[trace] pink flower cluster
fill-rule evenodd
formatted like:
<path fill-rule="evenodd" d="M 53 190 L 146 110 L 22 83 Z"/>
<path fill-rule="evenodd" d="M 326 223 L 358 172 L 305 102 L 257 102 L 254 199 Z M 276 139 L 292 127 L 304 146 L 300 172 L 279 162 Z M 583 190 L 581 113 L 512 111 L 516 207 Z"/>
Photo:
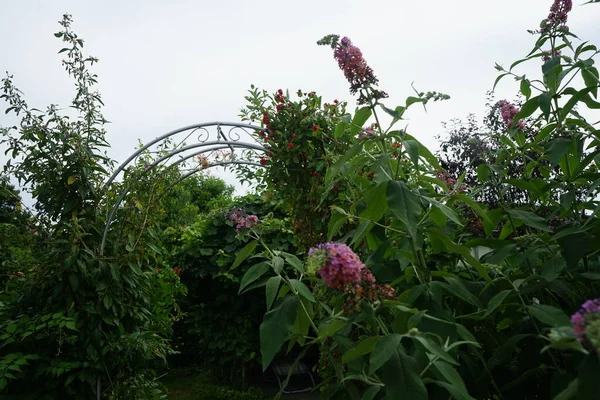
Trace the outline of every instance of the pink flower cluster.
<path fill-rule="evenodd" d="M 307 264 L 318 268 L 318 272 L 321 277 L 327 286 L 336 289 L 341 290 L 349 294 L 348 300 L 346 306 L 347 311 L 355 309 L 360 300 L 374 301 L 378 299 L 387 298 L 391 299 L 395 297 L 395 291 L 390 285 L 384 284 L 377 284 L 374 276 L 369 269 L 367 269 L 360 259 L 347 245 L 338 243 L 331 242 L 317 245 L 309 250 Z"/>
<path fill-rule="evenodd" d="M 571 320 L 573 331 L 577 337 L 577 340 L 582 343 L 594 346 L 598 350 L 600 350 L 600 298 L 586 301 L 581 307 L 579 311 L 572 315 Z"/>
<path fill-rule="evenodd" d="M 561 51 L 559 50 L 555 50 L 554 52 L 547 50 L 545 50 L 544 52 L 543 50 L 542 61 L 546 62 L 551 60 L 552 59 L 560 56 L 561 55 Z"/>
<path fill-rule="evenodd" d="M 257 225 L 259 218 L 255 215 L 248 215 L 242 208 L 236 208 L 238 209 L 233 209 L 230 215 L 230 220 L 236 224 L 236 229 L 238 234 L 240 233 L 241 229 L 245 228 L 249 229 Z"/>
<path fill-rule="evenodd" d="M 501 116 L 504 122 L 509 129 L 514 122 L 514 118 L 518 113 L 520 111 L 515 105 L 511 103 L 506 100 L 500 100 L 496 104 L 500 111 Z M 519 120 L 516 125 L 522 130 L 525 130 L 525 126 L 523 122 Z"/>
<path fill-rule="evenodd" d="M 370 97 L 375 100 L 387 97 L 385 92 L 373 88 L 378 85 L 378 80 L 375 76 L 373 71 L 367 64 L 360 49 L 354 45 L 348 37 L 344 37 L 334 48 L 334 57 L 337 61 L 340 68 L 343 72 L 350 85 L 350 91 L 353 95 L 357 93 L 362 89 L 368 89 L 372 92 L 368 96 L 368 98 L 364 97 L 362 93 L 359 99 L 359 104 L 366 103 Z"/>
<path fill-rule="evenodd" d="M 361 272 L 365 267 L 358 256 L 345 244 L 331 242 L 318 245 L 310 249 L 308 254 L 310 258 L 314 253 L 325 252 L 325 264 L 320 268 L 319 273 L 327 286 L 342 290 L 349 285 L 361 282 Z"/>
<path fill-rule="evenodd" d="M 444 182 L 444 183 L 448 188 L 452 189 L 456 186 L 457 182 L 457 180 L 451 175 L 448 172 L 440 170 L 436 172 L 436 177 Z M 455 189 L 455 193 L 460 193 L 468 189 L 467 185 L 463 184 L 461 186 Z"/>
<path fill-rule="evenodd" d="M 566 25 L 568 14 L 572 8 L 572 0 L 555 0 L 551 7 L 547 20 L 548 25 L 552 26 L 559 25 L 559 29 L 568 30 L 568 28 Z"/>

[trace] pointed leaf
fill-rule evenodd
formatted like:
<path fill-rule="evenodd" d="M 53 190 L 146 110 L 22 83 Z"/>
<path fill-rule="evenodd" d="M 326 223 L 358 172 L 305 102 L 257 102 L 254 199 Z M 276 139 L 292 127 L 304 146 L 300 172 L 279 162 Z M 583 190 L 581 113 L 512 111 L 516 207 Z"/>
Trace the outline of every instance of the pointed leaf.
<path fill-rule="evenodd" d="M 260 337 L 263 371 L 265 371 L 283 344 L 287 339 L 288 335 L 294 324 L 296 317 L 298 297 L 294 296 L 286 296 L 277 303 L 275 308 L 265 314 L 263 322 L 260 327 Z"/>
<path fill-rule="evenodd" d="M 233 264 L 231 268 L 231 269 L 235 269 L 236 268 L 246 259 L 252 254 L 257 246 L 258 242 L 254 240 L 250 242 L 239 251 Z"/>

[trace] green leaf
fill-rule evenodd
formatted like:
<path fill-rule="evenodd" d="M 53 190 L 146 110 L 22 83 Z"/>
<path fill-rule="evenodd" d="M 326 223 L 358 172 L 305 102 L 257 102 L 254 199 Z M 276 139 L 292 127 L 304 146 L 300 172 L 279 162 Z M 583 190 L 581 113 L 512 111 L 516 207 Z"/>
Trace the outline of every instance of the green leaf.
<path fill-rule="evenodd" d="M 440 345 L 427 337 L 423 333 L 418 333 L 417 335 L 410 337 L 414 340 L 420 343 L 428 352 L 442 360 L 454 365 L 459 365 Z"/>
<path fill-rule="evenodd" d="M 589 272 L 586 272 L 579 274 L 583 277 L 590 280 L 600 280 L 600 273 Z"/>
<path fill-rule="evenodd" d="M 388 207 L 386 200 L 386 194 L 387 182 L 383 182 L 378 185 L 369 191 L 366 198 L 366 207 L 359 216 L 369 220 L 375 222 L 379 221 L 383 216 L 383 214 L 387 211 Z"/>
<path fill-rule="evenodd" d="M 435 207 L 440 209 L 443 214 L 448 218 L 460 226 L 464 226 L 463 225 L 455 211 L 450 208 L 442 203 L 436 201 L 435 206 Z"/>
<path fill-rule="evenodd" d="M 526 100 L 527 98 L 528 100 L 531 95 L 531 88 L 530 81 L 527 79 L 522 79 L 520 85 L 520 89 L 521 93 L 525 96 Z"/>
<path fill-rule="evenodd" d="M 296 317 L 298 297 L 294 296 L 286 296 L 277 303 L 275 308 L 265 314 L 263 322 L 260 327 L 260 338 L 263 372 L 266 370 L 281 347 L 287 339 L 288 335 L 294 324 Z"/>
<path fill-rule="evenodd" d="M 398 120 L 402 119 L 403 114 L 406 109 L 403 107 L 399 106 L 394 110 L 387 107 L 382 104 L 379 104 L 381 107 L 386 113 L 394 118 L 394 120 Z"/>
<path fill-rule="evenodd" d="M 546 92 L 539 96 L 539 107 L 543 114 L 545 119 L 548 121 L 551 110 L 552 95 L 550 93 Z"/>
<path fill-rule="evenodd" d="M 372 386 L 366 390 L 363 394 L 361 398 L 361 400 L 373 400 L 380 390 L 382 388 L 379 386 Z"/>
<path fill-rule="evenodd" d="M 272 267 L 273 269 L 276 274 L 280 274 L 283 269 L 284 265 L 284 260 L 282 257 L 278 256 L 274 256 L 272 260 Z"/>
<path fill-rule="evenodd" d="M 429 398 L 427 391 L 424 384 L 419 375 L 418 366 L 416 360 L 405 353 L 404 349 L 400 345 L 391 355 L 388 361 L 383 367 L 381 371 L 382 380 L 385 385 L 385 390 L 387 395 L 387 399 L 428 400 Z"/>
<path fill-rule="evenodd" d="M 337 139 L 338 139 L 344 136 L 344 134 L 349 125 L 348 122 L 342 120 L 338 123 L 334 132 L 334 138 Z"/>
<path fill-rule="evenodd" d="M 396 354 L 396 351 L 400 344 L 403 336 L 399 334 L 392 334 L 385 336 L 380 340 L 379 340 L 371 353 L 370 360 L 370 374 L 374 373 L 382 367 L 390 358 L 394 354 Z"/>
<path fill-rule="evenodd" d="M 73 176 L 69 176 L 67 180 L 67 184 L 70 185 L 71 185 L 77 181 L 77 176 L 71 175 Z"/>
<path fill-rule="evenodd" d="M 490 168 L 485 164 L 480 164 L 477 168 L 477 177 L 480 182 L 484 182 L 488 180 L 490 171 Z"/>
<path fill-rule="evenodd" d="M 481 217 L 483 222 L 492 225 L 493 223 L 485 210 L 481 208 L 481 206 L 474 200 L 468 196 L 463 194 L 456 194 L 452 196 L 452 197 L 461 201 L 468 205 L 474 211 Z"/>
<path fill-rule="evenodd" d="M 346 363 L 350 362 L 364 355 L 368 354 L 372 352 L 376 344 L 380 338 L 379 336 L 369 336 L 363 340 L 354 347 L 344 353 L 342 357 L 342 362 Z"/>
<path fill-rule="evenodd" d="M 512 290 L 503 290 L 497 294 L 489 301 L 485 316 L 486 317 L 489 315 L 499 307 L 510 294 L 511 294 Z"/>
<path fill-rule="evenodd" d="M 314 303 L 316 301 L 313 295 L 306 285 L 302 282 L 298 280 L 292 278 L 289 282 L 293 289 L 308 300 Z"/>
<path fill-rule="evenodd" d="M 558 165 L 564 156 L 569 150 L 573 141 L 569 138 L 558 137 L 554 139 L 545 145 L 545 149 L 547 154 L 548 160 L 554 165 Z"/>
<path fill-rule="evenodd" d="M 419 144 L 414 140 L 405 140 L 402 142 L 404 147 L 412 161 L 415 166 L 419 165 L 418 164 L 419 158 Z"/>
<path fill-rule="evenodd" d="M 507 210 L 507 213 L 512 217 L 522 222 L 526 225 L 548 232 L 552 231 L 551 230 L 546 223 L 545 219 L 532 212 L 520 210 Z"/>
<path fill-rule="evenodd" d="M 400 134 L 406 142 L 408 140 L 414 141 L 418 146 L 419 156 L 424 158 L 433 168 L 437 169 L 441 169 L 438 158 L 425 146 L 419 142 L 419 141 L 409 134 L 403 131 L 393 131 L 388 134 Z"/>
<path fill-rule="evenodd" d="M 449 392 L 453 399 L 462 400 L 476 400 L 468 394 L 466 388 L 457 386 L 450 383 L 434 380 L 428 380 L 428 382 L 435 384 L 445 389 Z"/>
<path fill-rule="evenodd" d="M 570 323 L 569 317 L 562 310 L 552 306 L 544 305 L 531 305 L 527 307 L 530 314 L 538 320 L 548 325 L 555 327 L 569 325 Z"/>
<path fill-rule="evenodd" d="M 288 264 L 289 264 L 301 274 L 305 273 L 303 264 L 301 260 L 296 256 L 292 254 L 284 252 L 280 252 L 280 254 L 285 260 Z"/>
<path fill-rule="evenodd" d="M 318 328 L 319 332 L 319 338 L 324 339 L 332 336 L 346 326 L 346 321 L 339 319 L 333 319 L 320 324 Z"/>
<path fill-rule="evenodd" d="M 407 231 L 413 239 L 417 237 L 417 226 L 422 209 L 419 197 L 408 188 L 404 182 L 398 181 L 388 181 L 387 186 L 387 201 L 388 207 L 399 220 L 404 224 Z"/>
<path fill-rule="evenodd" d="M 573 399 L 575 398 L 577 394 L 578 384 L 579 384 L 578 379 L 574 379 L 569 383 L 567 387 L 556 396 L 552 399 L 555 400 L 568 400 Z"/>
<path fill-rule="evenodd" d="M 432 228 L 427 230 L 433 237 L 443 242 L 445 246 L 447 251 L 450 252 L 461 255 L 469 265 L 476 269 L 479 275 L 488 281 L 491 280 L 487 271 L 483 265 L 471 254 L 471 250 L 468 247 L 454 243 L 443 231 L 437 228 Z"/>
<path fill-rule="evenodd" d="M 430 213 L 429 215 L 431 220 L 437 225 L 442 228 L 446 226 L 447 222 L 447 218 L 446 217 L 439 207 L 432 205 L 431 208 Z"/>
<path fill-rule="evenodd" d="M 265 288 L 266 301 L 266 305 L 267 311 L 270 309 L 277 295 L 280 283 L 282 279 L 280 276 L 272 276 L 267 282 Z"/>
<path fill-rule="evenodd" d="M 231 269 L 235 269 L 236 268 L 253 253 L 258 244 L 259 243 L 255 240 L 254 240 L 250 242 L 239 251 L 233 264 L 231 268 Z"/>
<path fill-rule="evenodd" d="M 362 129 L 363 126 L 371 116 L 372 112 L 369 107 L 364 107 L 358 110 L 357 110 L 353 119 L 349 130 L 352 136 Z"/>
<path fill-rule="evenodd" d="M 532 115 L 536 111 L 539 106 L 539 95 L 526 101 L 522 106 L 518 113 L 514 116 L 513 120 L 513 124 L 519 121 Z"/>
<path fill-rule="evenodd" d="M 240 288 L 238 294 L 242 292 L 244 288 L 261 277 L 263 275 L 270 269 L 270 265 L 266 262 L 262 262 L 255 265 L 248 269 L 242 278 L 240 284 Z"/>
<path fill-rule="evenodd" d="M 434 371 L 439 378 L 444 378 L 453 388 L 452 392 L 448 391 L 458 400 L 474 400 L 468 393 L 468 391 L 460 375 L 453 366 L 445 362 L 441 361 L 433 361 Z"/>
<path fill-rule="evenodd" d="M 556 279 L 560 276 L 560 272 L 565 268 L 565 262 L 563 258 L 554 257 L 545 261 L 541 269 L 540 275 L 548 282 L 550 282 Z"/>
<path fill-rule="evenodd" d="M 426 99 L 418 97 L 410 96 L 406 98 L 406 108 L 407 108 L 413 104 L 418 103 L 425 103 L 426 101 Z"/>

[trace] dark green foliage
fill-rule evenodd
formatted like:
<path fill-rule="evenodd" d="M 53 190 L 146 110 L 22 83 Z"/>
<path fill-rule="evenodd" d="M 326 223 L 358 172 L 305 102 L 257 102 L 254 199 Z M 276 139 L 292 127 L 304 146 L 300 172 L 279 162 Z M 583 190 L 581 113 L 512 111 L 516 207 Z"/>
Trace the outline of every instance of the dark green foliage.
<path fill-rule="evenodd" d="M 101 97 L 94 89 L 96 78 L 88 69 L 97 59 L 82 54 L 83 41 L 70 28 L 71 18 L 66 14 L 61 22 L 63 30 L 55 35 L 65 42 L 63 66 L 74 79 L 76 93 L 71 105 L 78 114 L 76 119 L 60 115 L 56 106 L 50 106 L 45 112 L 29 107 L 9 76 L 3 80 L 3 99 L 9 104 L 8 109 L 22 118 L 19 126 L 0 130 L 1 140 L 12 157 L 4 166 L 5 171 L 30 190 L 36 212 L 35 264 L 23 277 L 23 282 L 0 303 L 0 389 L 3 397 L 88 399 L 96 395 L 99 379 L 103 392 L 116 398 L 152 398 L 160 395 L 160 387 L 153 383 L 152 371 L 170 352 L 167 341 L 171 334 L 171 324 L 177 317 L 175 298 L 185 290 L 172 270 L 159 275 L 155 268 L 163 264 L 154 251 L 152 227 L 156 222 L 152 215 L 131 211 L 131 204 L 125 204 L 119 223 L 121 229 L 110 238 L 103 257 L 98 253 L 104 218 L 102 185 L 113 162 L 102 153 L 106 146 Z M 139 198 L 150 190 L 143 180 L 132 180 L 132 193 Z M 144 209 L 152 210 L 157 204 L 149 197 Z M 166 186 L 165 182 L 158 180 L 157 185 Z M 8 211 L 15 208 L 9 204 Z"/>
<path fill-rule="evenodd" d="M 264 296 L 255 291 L 251 291 L 238 296 L 240 279 L 253 263 L 248 259 L 235 268 L 231 268 L 237 254 L 249 240 L 238 236 L 234 225 L 229 218 L 230 209 L 239 207 L 260 218 L 264 240 L 288 251 L 294 251 L 289 245 L 295 240 L 276 204 L 265 203 L 260 197 L 250 195 L 236 200 L 228 207 L 216 209 L 198 216 L 193 224 L 185 228 L 179 239 L 179 247 L 174 250 L 173 259 L 173 268 L 182 268 L 181 280 L 188 287 L 188 296 L 180 303 L 186 318 L 177 327 L 178 343 L 186 343 L 180 347 L 184 353 L 179 357 L 205 365 L 218 366 L 229 373 L 233 370 L 238 371 L 245 365 L 254 365 L 259 357 L 259 349 L 258 328 L 266 308 Z"/>

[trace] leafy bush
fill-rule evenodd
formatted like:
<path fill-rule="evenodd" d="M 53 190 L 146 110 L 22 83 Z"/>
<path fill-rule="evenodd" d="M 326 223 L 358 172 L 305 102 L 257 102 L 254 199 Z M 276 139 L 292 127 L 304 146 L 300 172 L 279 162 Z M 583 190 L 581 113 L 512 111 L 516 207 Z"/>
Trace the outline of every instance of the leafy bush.
<path fill-rule="evenodd" d="M 248 196 L 234 200 L 229 207 L 216 209 L 198 216 L 193 224 L 185 228 L 178 241 L 180 246 L 173 250 L 173 267 L 181 270 L 181 279 L 188 289 L 188 295 L 180 304 L 186 316 L 177 329 L 177 350 L 181 350 L 183 358 L 216 368 L 230 371 L 231 379 L 235 380 L 242 376 L 238 372 L 246 364 L 253 365 L 259 354 L 257 330 L 265 310 L 264 297 L 252 292 L 238 296 L 240 279 L 252 264 L 247 262 L 231 268 L 238 254 L 253 243 L 237 235 L 230 218 L 231 210 L 241 208 L 252 214 L 259 215 L 265 223 L 263 232 L 265 241 L 283 249 L 292 250 L 293 235 L 286 221 L 277 217 L 281 215 L 275 204 L 265 202 L 256 196 Z"/>
<path fill-rule="evenodd" d="M 506 101 L 497 104 L 499 130 L 494 133 L 498 141 L 477 168 L 478 181 L 465 185 L 462 177 L 443 172 L 436 157 L 404 130 L 393 127 L 413 105 L 448 98 L 436 92 L 418 92 L 396 108 L 386 107 L 373 72 L 351 40 L 330 34 L 318 43 L 331 46 L 336 60 L 364 107 L 356 111 L 354 118 L 343 118 L 335 130 L 353 139 L 347 153 L 335 158 L 324 179 L 321 200 L 343 185 L 345 201 L 333 207 L 326 238 L 340 243 L 323 243 L 311 249 L 304 264 L 277 255 L 275 247 L 261 253 L 256 261 L 271 268 L 251 269 L 242 280 L 242 288 L 267 275 L 265 290 L 268 311 L 260 328 L 263 369 L 279 352 L 296 346 L 317 346 L 321 349 L 324 398 L 382 398 L 439 399 L 566 398 L 591 399 L 597 398 L 600 367 L 597 349 L 599 316 L 598 293 L 600 230 L 598 198 L 600 177 L 600 131 L 583 116 L 598 109 L 599 74 L 594 64 L 598 49 L 589 43 L 573 44 L 574 36 L 564 24 L 572 2 L 556 0 L 539 30 L 531 32 L 539 37 L 531 53 L 507 69 L 497 66 L 502 75 L 516 79 L 525 102 L 519 107 Z M 534 79 L 512 71 L 523 62 L 541 62 L 541 77 Z M 486 176 L 499 191 L 491 204 L 479 202 L 490 188 Z M 510 202 L 502 195 L 514 187 L 527 197 Z M 373 130 L 362 127 L 372 115 L 378 121 Z M 480 222 L 476 235 L 467 223 L 466 218 Z M 249 227 L 247 235 L 261 237 L 255 227 Z M 381 125 L 383 114 L 392 122 Z M 515 159 L 515 169 L 506 168 Z"/>

